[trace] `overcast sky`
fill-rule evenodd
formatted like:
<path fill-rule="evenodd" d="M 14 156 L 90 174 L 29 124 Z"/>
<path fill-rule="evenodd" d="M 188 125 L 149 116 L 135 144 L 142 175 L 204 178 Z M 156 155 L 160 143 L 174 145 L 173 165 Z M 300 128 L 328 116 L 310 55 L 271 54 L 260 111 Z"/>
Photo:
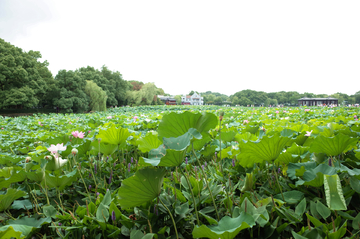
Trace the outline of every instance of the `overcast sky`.
<path fill-rule="evenodd" d="M 75 70 L 81 67 L 92 66 L 99 70 L 103 64 L 113 71 L 119 71 L 125 80 L 135 80 L 145 82 L 152 82 L 169 94 L 185 94 L 193 90 L 201 92 L 210 91 L 231 95 L 245 89 L 269 92 L 292 91 L 331 94 L 339 92 L 351 95 L 360 90 L 360 0 L 339 1 L 323 0 L 280 1 L 274 0 L 223 1 L 201 0 L 162 1 L 154 0 L 83 1 L 71 0 L 0 0 L 0 38 L 27 51 L 31 50 L 40 51 L 44 60 L 50 63 L 49 68 L 55 77 L 60 69 Z"/>

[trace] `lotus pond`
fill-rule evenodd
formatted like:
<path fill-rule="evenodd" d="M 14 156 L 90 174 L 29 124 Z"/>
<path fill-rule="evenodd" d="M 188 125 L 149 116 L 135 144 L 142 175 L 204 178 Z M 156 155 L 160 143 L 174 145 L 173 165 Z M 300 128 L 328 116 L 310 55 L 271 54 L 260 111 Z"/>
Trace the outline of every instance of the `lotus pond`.
<path fill-rule="evenodd" d="M 284 108 L 253 108 L 204 106 L 200 107 L 180 106 L 144 106 L 115 108 L 102 113 L 80 114 L 40 114 L 29 117 L 0 117 L 0 238 L 130 238 L 134 239 L 169 238 L 296 238 L 360 238 L 360 137 L 359 108 L 344 107 Z"/>

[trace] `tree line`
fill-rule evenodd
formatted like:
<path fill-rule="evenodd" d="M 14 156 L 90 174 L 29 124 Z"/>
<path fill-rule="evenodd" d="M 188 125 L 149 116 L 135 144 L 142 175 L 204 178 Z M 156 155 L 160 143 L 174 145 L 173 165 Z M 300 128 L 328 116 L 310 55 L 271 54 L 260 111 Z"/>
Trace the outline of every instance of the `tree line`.
<path fill-rule="evenodd" d="M 73 112 L 102 111 L 109 107 L 124 105 L 147 105 L 164 104 L 156 95 L 166 95 L 163 89 L 159 88 L 153 83 L 145 83 L 138 81 L 125 81 L 119 71 L 113 72 L 104 65 L 100 70 L 90 66 L 80 68 L 74 71 L 70 70 L 60 70 L 54 78 L 48 68 L 49 64 L 47 61 L 40 62 L 41 56 L 40 51 L 32 51 L 26 52 L 19 48 L 14 46 L 0 38 L 0 109 L 49 108 L 54 108 L 62 112 Z M 331 95 L 307 93 L 301 94 L 294 91 L 287 92 L 283 91 L 270 93 L 251 90 L 242 90 L 230 96 L 216 92 L 199 92 L 204 98 L 204 104 L 224 104 L 245 106 L 250 105 L 260 106 L 279 105 L 297 105 L 299 99 L 304 97 L 317 98 L 333 97 L 338 99 L 340 104 L 351 104 L 360 103 L 360 90 L 353 95 L 337 93 Z M 181 95 L 173 97 L 181 104 Z M 195 93 L 191 90 L 190 95 Z"/>
<path fill-rule="evenodd" d="M 131 105 L 150 104 L 163 104 L 155 97 L 160 93 L 164 93 L 162 89 L 156 87 L 154 83 L 146 83 L 124 80 L 118 71 L 114 72 L 104 66 L 99 70 L 89 66 L 80 68 L 74 71 L 70 70 L 60 70 L 54 78 L 48 68 L 49 64 L 47 61 L 41 62 L 38 60 L 42 57 L 39 51 L 32 51 L 26 52 L 19 48 L 14 46 L 0 38 L 0 109 L 48 108 L 55 108 L 60 111 L 65 112 L 73 112 L 100 111 L 113 106 L 131 104 Z"/>

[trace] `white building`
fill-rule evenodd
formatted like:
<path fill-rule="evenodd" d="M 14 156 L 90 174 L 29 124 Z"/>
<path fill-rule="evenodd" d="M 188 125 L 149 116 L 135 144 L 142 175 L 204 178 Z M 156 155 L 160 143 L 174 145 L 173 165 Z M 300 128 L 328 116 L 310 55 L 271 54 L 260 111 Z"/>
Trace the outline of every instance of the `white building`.
<path fill-rule="evenodd" d="M 183 95 L 181 98 L 182 105 L 203 105 L 204 103 L 203 97 L 200 96 L 200 94 L 195 93 L 192 95 Z"/>

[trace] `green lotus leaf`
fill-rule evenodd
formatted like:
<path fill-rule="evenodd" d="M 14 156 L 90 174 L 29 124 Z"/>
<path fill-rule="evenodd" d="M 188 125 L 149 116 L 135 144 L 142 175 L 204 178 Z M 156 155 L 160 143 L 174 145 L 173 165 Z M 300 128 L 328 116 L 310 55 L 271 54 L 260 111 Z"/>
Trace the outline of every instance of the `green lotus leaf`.
<path fill-rule="evenodd" d="M 302 176 L 302 177 L 303 178 L 296 182 L 296 186 L 301 185 L 307 185 L 315 187 L 321 187 L 324 183 L 324 176 L 325 174 L 329 175 L 333 175 L 337 173 L 337 170 L 333 167 L 329 166 L 326 164 L 321 164 L 316 167 L 317 168 L 306 170 Z"/>
<path fill-rule="evenodd" d="M 166 172 L 164 168 L 160 169 L 148 167 L 139 170 L 131 177 L 124 180 L 121 186 L 118 191 L 118 202 L 123 209 L 134 207 L 150 201 L 157 197 L 160 194 L 164 176 Z"/>
<path fill-rule="evenodd" d="M 15 200 L 22 197 L 27 195 L 26 193 L 20 190 L 9 188 L 5 194 L 0 195 L 0 212 L 1 212 L 9 208 L 11 204 Z"/>
<path fill-rule="evenodd" d="M 109 144 L 101 141 L 100 143 L 97 141 L 93 141 L 91 144 L 91 151 L 94 152 L 98 153 L 100 149 L 100 153 L 104 154 L 104 156 L 108 156 L 113 154 L 118 149 L 118 145 L 114 144 Z"/>
<path fill-rule="evenodd" d="M 42 218 L 41 218 L 38 220 L 34 218 L 30 218 L 26 216 L 16 220 L 9 220 L 9 225 L 22 225 L 29 226 L 35 228 L 41 228 L 42 225 L 47 224 L 52 222 L 50 221 L 52 221 L 50 217 Z"/>
<path fill-rule="evenodd" d="M 252 134 L 256 134 L 258 132 L 259 126 L 246 125 L 245 130 L 245 132 L 248 132 Z"/>
<path fill-rule="evenodd" d="M 342 134 L 338 134 L 334 137 L 330 137 L 332 138 L 322 136 L 320 135 L 316 137 L 311 145 L 309 150 L 312 152 L 319 153 L 324 153 L 330 156 L 336 156 L 346 152 L 356 146 L 358 139 L 356 138 L 352 138 L 349 136 Z"/>
<path fill-rule="evenodd" d="M 292 179 L 296 179 L 297 177 L 301 177 L 304 173 L 307 170 L 316 168 L 317 165 L 316 162 L 306 162 L 304 163 L 289 163 L 287 172 L 288 176 Z M 299 172 L 302 171 L 302 172 L 300 175 Z"/>
<path fill-rule="evenodd" d="M 290 163 L 294 163 L 298 162 L 298 158 L 293 156 L 291 153 L 285 152 L 283 153 L 281 153 L 275 161 L 275 164 L 286 164 L 286 165 Z"/>
<path fill-rule="evenodd" d="M 161 142 L 158 138 L 158 136 L 156 132 L 148 132 L 145 137 L 141 137 L 136 141 L 138 145 L 139 151 L 140 149 L 143 153 L 148 152 L 153 149 L 154 149 L 158 148 L 161 144 Z"/>
<path fill-rule="evenodd" d="M 158 136 L 161 141 L 164 138 L 177 137 L 183 135 L 188 132 L 190 128 L 194 128 L 201 134 L 205 133 L 212 129 L 216 127 L 218 123 L 218 119 L 214 114 L 210 113 L 206 113 L 200 114 L 202 113 L 195 114 L 188 111 L 179 114 L 173 112 L 169 114 L 163 116 L 162 120 L 158 127 Z"/>
<path fill-rule="evenodd" d="M 196 129 L 192 128 L 190 128 L 187 132 L 180 136 L 176 137 L 163 138 L 163 142 L 164 144 L 167 149 L 172 149 L 180 151 L 184 150 L 190 145 L 192 138 L 201 139 L 202 136 L 201 135 Z"/>
<path fill-rule="evenodd" d="M 15 231 L 13 227 L 9 225 L 1 227 L 0 228 L 0 238 L 12 238 L 21 239 L 27 237 L 25 236 L 24 234 L 23 236 L 21 231 Z"/>
<path fill-rule="evenodd" d="M 46 172 L 45 175 L 45 180 L 41 182 L 44 186 L 46 180 L 46 185 L 49 187 L 54 187 L 60 189 L 58 190 L 63 190 L 65 187 L 71 185 L 75 180 L 76 182 L 78 175 L 76 170 L 73 171 L 67 174 L 61 176 L 55 175 L 51 175 L 50 173 Z"/>
<path fill-rule="evenodd" d="M 339 176 L 337 174 L 333 175 L 324 175 L 324 187 L 327 205 L 331 210 L 347 210 L 346 203 L 343 194 L 343 192 Z"/>
<path fill-rule="evenodd" d="M 18 172 L 14 172 L 11 176 L 11 177 L 4 179 L 0 179 L 0 189 L 3 188 L 8 188 L 12 183 L 21 182 L 25 180 L 26 178 L 26 172 L 24 171 L 20 171 Z"/>
<path fill-rule="evenodd" d="M 11 237 L 2 237 L 5 236 L 11 236 L 15 235 L 16 237 L 14 238 L 18 239 L 25 238 L 31 233 L 33 227 L 21 225 L 5 225 L 7 226 L 0 227 L 0 238 L 13 238 Z M 20 235 L 20 236 L 17 235 L 21 234 Z"/>
<path fill-rule="evenodd" d="M 41 182 L 43 179 L 45 175 L 45 172 L 41 170 L 40 171 L 30 172 L 26 172 L 26 174 L 27 178 L 33 181 L 37 182 Z"/>
<path fill-rule="evenodd" d="M 14 209 L 24 209 L 26 210 L 33 209 L 34 206 L 30 200 L 26 199 L 24 200 L 15 200 L 12 205 L 11 208 Z M 40 206 L 43 204 L 41 203 L 38 205 Z"/>
<path fill-rule="evenodd" d="M 200 226 L 195 226 L 194 230 L 193 230 L 192 234 L 194 238 L 199 238 L 222 239 L 231 239 L 236 237 L 241 230 L 254 226 L 255 224 L 254 218 L 249 214 L 242 212 L 239 216 L 235 218 L 231 218 L 227 216 L 223 217 L 219 222 L 218 225 L 207 226 L 203 225 L 199 227 Z"/>
<path fill-rule="evenodd" d="M 163 157 L 162 157 L 158 166 L 173 167 L 180 166 L 183 162 L 186 155 L 186 150 L 179 151 L 171 149 L 167 149 L 166 151 L 166 155 Z"/>
<path fill-rule="evenodd" d="M 296 190 L 291 190 L 293 191 L 288 191 L 283 193 L 282 195 L 280 194 L 275 195 L 274 198 L 276 198 L 282 200 L 283 200 L 282 196 L 284 196 L 285 202 L 289 203 L 290 204 L 296 204 L 300 202 L 300 200 L 302 200 L 304 196 L 304 193 Z"/>
<path fill-rule="evenodd" d="M 237 131 L 230 130 L 232 131 L 222 131 L 221 134 L 221 141 L 228 142 L 229 142 L 233 141 L 235 136 L 237 133 Z M 220 140 L 220 135 L 218 135 L 217 138 L 218 139 Z"/>
<path fill-rule="evenodd" d="M 276 160 L 279 155 L 284 149 L 285 146 L 290 139 L 290 138 L 278 136 L 280 134 L 276 134 L 271 137 L 265 136 L 258 142 L 253 142 L 249 141 L 245 143 L 246 142 L 240 142 L 240 153 L 237 158 L 238 158 L 241 166 L 246 167 L 252 167 L 254 163 L 262 163 L 266 161 L 269 162 Z"/>
<path fill-rule="evenodd" d="M 139 167 L 154 166 L 158 166 L 160 162 L 160 159 L 165 156 L 166 152 L 166 148 L 163 144 L 158 147 L 159 148 L 153 149 L 152 148 L 148 154 L 148 158 L 142 157 L 141 156 L 138 165 Z"/>
<path fill-rule="evenodd" d="M 235 135 L 234 139 L 238 142 L 243 141 L 245 142 L 250 141 L 256 141 L 258 139 L 255 135 L 250 133 L 251 132 L 244 132 L 246 133 L 239 134 L 239 133 Z"/>
<path fill-rule="evenodd" d="M 99 133 L 96 137 L 97 139 L 101 139 L 101 143 L 102 142 L 110 144 L 120 145 L 126 142 L 127 138 L 132 135 L 131 134 L 128 130 L 128 129 L 120 127 L 118 129 L 113 123 L 112 126 L 110 128 L 104 129 L 100 129 Z"/>

